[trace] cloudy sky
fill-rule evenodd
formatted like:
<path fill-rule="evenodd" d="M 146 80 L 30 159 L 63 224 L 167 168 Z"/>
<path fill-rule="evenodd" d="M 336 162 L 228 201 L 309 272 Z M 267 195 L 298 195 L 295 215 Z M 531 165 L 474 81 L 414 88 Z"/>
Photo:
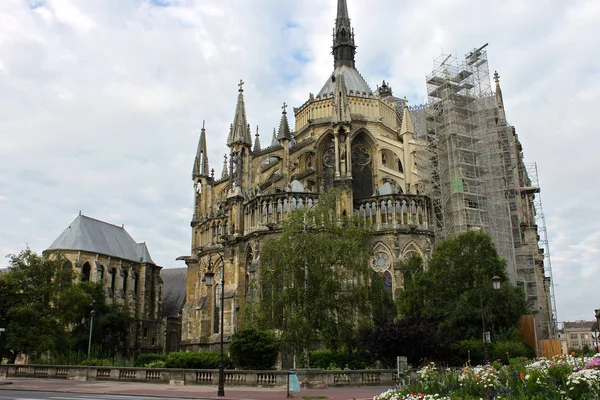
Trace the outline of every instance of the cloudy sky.
<path fill-rule="evenodd" d="M 248 118 L 266 144 L 279 121 L 283 101 L 297 107 L 320 89 L 332 70 L 331 34 L 336 0 L 0 0 L 0 254 L 16 253 L 27 246 L 42 252 L 79 213 L 121 225 L 138 241 L 146 241 L 155 261 L 165 267 L 184 266 L 174 258 L 189 253 L 193 194 L 191 171 L 202 121 L 206 120 L 211 167 L 220 175 L 228 127 L 233 118 L 239 80 L 243 78 Z M 508 0 L 504 1 L 460 0 L 347 0 L 358 46 L 357 67 L 373 89 L 385 78 L 399 97 L 407 96 L 412 105 L 426 101 L 424 76 L 432 69 L 432 60 L 444 52 L 461 58 L 470 50 L 487 42 L 491 70 L 500 72 L 508 119 L 516 127 L 528 162 L 537 162 L 550 243 L 559 320 L 591 319 L 600 302 L 600 185 L 597 180 L 598 110 L 600 91 L 600 52 L 598 47 L 600 4 L 597 0 Z"/>

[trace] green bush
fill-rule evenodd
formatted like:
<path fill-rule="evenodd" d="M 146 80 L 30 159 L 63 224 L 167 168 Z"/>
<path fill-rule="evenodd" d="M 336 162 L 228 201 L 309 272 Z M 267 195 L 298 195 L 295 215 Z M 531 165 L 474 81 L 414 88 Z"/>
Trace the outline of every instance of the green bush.
<path fill-rule="evenodd" d="M 220 353 L 214 352 L 176 352 L 167 354 L 165 361 L 165 368 L 191 369 L 214 369 L 218 368 L 220 361 Z M 229 358 L 225 355 L 224 360 L 226 367 L 230 362 Z"/>
<path fill-rule="evenodd" d="M 460 341 L 451 346 L 451 359 L 448 363 L 453 366 L 464 366 L 468 362 L 473 365 L 483 364 L 484 354 L 484 345 L 482 340 L 478 339 L 469 339 Z"/>
<path fill-rule="evenodd" d="M 166 356 L 162 354 L 146 353 L 144 354 L 140 354 L 135 361 L 135 366 L 138 367 L 146 366 L 148 364 L 157 361 L 165 361 Z"/>
<path fill-rule="evenodd" d="M 268 370 L 273 368 L 277 361 L 280 345 L 273 332 L 254 329 L 239 329 L 233 336 L 230 346 L 231 357 L 236 367 L 243 369 Z"/>
<path fill-rule="evenodd" d="M 519 357 L 525 358 L 534 357 L 535 355 L 530 354 L 530 350 L 523 343 L 519 341 L 501 341 L 499 342 L 493 343 L 491 353 L 491 360 L 499 360 L 503 363 L 506 364 L 510 363 L 510 358 Z"/>
<path fill-rule="evenodd" d="M 105 359 L 89 358 L 81 361 L 78 365 L 81 366 L 111 366 L 112 364 L 111 360 Z"/>
<path fill-rule="evenodd" d="M 144 365 L 145 368 L 165 368 L 165 361 L 161 360 L 157 360 Z"/>
<path fill-rule="evenodd" d="M 362 358 L 355 354 L 348 354 L 347 352 L 330 350 L 317 350 L 310 353 L 310 364 L 311 368 L 317 368 L 331 370 L 356 369 L 365 369 L 367 366 Z"/>

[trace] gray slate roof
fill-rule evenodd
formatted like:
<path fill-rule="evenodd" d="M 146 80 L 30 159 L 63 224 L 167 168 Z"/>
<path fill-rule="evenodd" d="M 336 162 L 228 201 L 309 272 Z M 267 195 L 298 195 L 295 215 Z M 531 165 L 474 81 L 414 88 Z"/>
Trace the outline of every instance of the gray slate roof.
<path fill-rule="evenodd" d="M 73 250 L 91 252 L 119 258 L 136 262 L 143 262 L 155 264 L 150 255 L 147 247 L 145 243 L 136 243 L 134 239 L 126 232 L 124 228 L 85 216 L 80 214 L 75 219 L 49 247 L 48 250 Z"/>
<path fill-rule="evenodd" d="M 325 84 L 318 94 L 318 96 L 329 95 L 330 93 L 334 93 L 336 89 L 336 83 L 330 78 L 333 76 L 343 75 L 348 95 L 355 96 L 362 95 L 363 91 L 366 95 L 372 94 L 372 91 L 364 79 L 356 69 L 345 65 L 343 65 L 335 68 Z M 354 91 L 351 95 L 350 91 Z"/>
<path fill-rule="evenodd" d="M 163 281 L 162 317 L 170 317 L 179 315 L 185 302 L 186 295 L 187 273 L 187 268 L 183 267 L 184 268 L 165 268 L 161 270 L 160 275 Z"/>

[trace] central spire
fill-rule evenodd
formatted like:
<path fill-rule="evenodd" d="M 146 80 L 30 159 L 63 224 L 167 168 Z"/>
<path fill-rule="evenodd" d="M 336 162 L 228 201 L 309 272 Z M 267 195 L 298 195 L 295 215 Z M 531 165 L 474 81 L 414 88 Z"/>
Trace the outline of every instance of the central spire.
<path fill-rule="evenodd" d="M 354 33 L 351 26 L 346 0 L 338 0 L 337 14 L 333 36 L 333 44 L 332 48 L 334 57 L 334 68 L 344 65 L 355 69 L 355 61 L 354 57 L 356 52 L 356 47 L 354 43 Z"/>

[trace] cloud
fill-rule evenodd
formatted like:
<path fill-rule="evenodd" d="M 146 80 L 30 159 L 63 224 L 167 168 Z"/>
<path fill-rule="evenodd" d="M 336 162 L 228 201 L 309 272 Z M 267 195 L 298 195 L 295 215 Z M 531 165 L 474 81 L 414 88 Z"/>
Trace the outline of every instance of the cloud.
<path fill-rule="evenodd" d="M 297 107 L 320 89 L 332 71 L 331 30 L 335 14 L 335 1 L 304 0 L 295 2 L 260 0 L 241 2 L 209 0 L 139 1 L 5 0 L 0 7 L 0 202 L 0 254 L 16 253 L 28 243 L 37 252 L 47 247 L 79 212 L 126 227 L 137 241 L 146 241 L 156 262 L 166 267 L 176 266 L 175 257 L 189 253 L 193 192 L 190 174 L 202 121 L 206 120 L 210 164 L 220 176 L 228 128 L 233 118 L 239 78 L 243 78 L 248 118 L 253 130 L 258 124 L 262 143 L 268 143 L 273 128 L 278 126 L 283 101 Z M 600 53 L 595 52 L 600 2 L 544 0 L 495 2 L 439 1 L 347 0 L 358 46 L 357 67 L 373 89 L 384 79 L 391 84 L 397 97 L 407 96 L 413 104 L 426 101 L 425 76 L 432 68 L 432 60 L 443 52 L 462 58 L 466 52 L 487 42 L 491 69 L 499 70 L 509 121 L 516 126 L 528 162 L 538 162 L 553 261 L 559 319 L 591 319 L 598 293 L 594 283 L 600 281 L 598 208 L 594 202 L 600 191 L 595 181 L 597 137 L 595 116 L 600 92 Z"/>

